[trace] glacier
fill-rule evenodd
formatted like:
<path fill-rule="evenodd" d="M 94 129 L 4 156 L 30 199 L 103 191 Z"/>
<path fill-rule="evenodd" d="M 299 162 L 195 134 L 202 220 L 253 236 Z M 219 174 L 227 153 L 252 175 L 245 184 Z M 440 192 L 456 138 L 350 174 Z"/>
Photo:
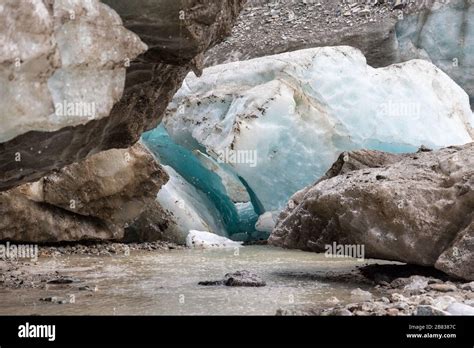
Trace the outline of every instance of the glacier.
<path fill-rule="evenodd" d="M 398 22 L 396 26 L 396 34 L 400 61 L 416 58 L 428 60 L 440 68 L 462 87 L 466 90 L 471 99 L 471 104 L 474 105 L 474 2 L 470 0 L 453 0 L 446 4 L 436 1 L 431 10 L 407 16 Z"/>
<path fill-rule="evenodd" d="M 166 230 L 162 233 L 172 236 L 174 241 L 184 245 L 189 230 L 202 230 L 211 231 L 213 234 L 227 236 L 226 230 L 221 221 L 216 218 L 220 215 L 214 206 L 207 196 L 198 190 L 183 178 L 172 168 L 168 166 L 163 166 L 170 179 L 160 190 L 156 199 L 157 202 L 165 212 L 171 223 L 166 225 Z"/>
<path fill-rule="evenodd" d="M 204 230 L 222 236 L 229 236 L 235 239 L 244 241 L 268 237 L 268 233 L 259 233 L 254 229 L 259 215 L 263 213 L 261 205 L 255 199 L 255 195 L 247 189 L 245 183 L 233 172 L 225 166 L 221 165 L 211 157 L 197 149 L 191 151 L 173 142 L 162 124 L 154 130 L 144 133 L 141 140 L 158 159 L 170 176 L 170 180 L 158 194 L 157 201 L 163 208 L 173 216 L 177 231 L 173 233 L 180 235 L 180 239 L 187 236 L 190 230 Z"/>
<path fill-rule="evenodd" d="M 216 174 L 207 170 L 204 175 L 202 162 L 198 172 L 189 169 L 197 167 L 194 153 L 200 153 L 240 179 L 251 196 L 256 215 L 281 209 L 293 193 L 312 183 L 322 176 L 341 152 L 364 148 L 398 153 L 415 151 L 422 145 L 432 148 L 463 144 L 473 141 L 474 118 L 467 93 L 435 65 L 423 60 L 414 60 L 377 69 L 368 66 L 362 52 L 351 47 L 342 46 L 309 49 L 211 67 L 204 70 L 202 77 L 189 74 L 167 110 L 163 123 L 171 140 L 188 152 L 187 163 L 171 163 L 172 168 L 189 166 L 177 171 L 204 191 L 209 189 L 189 178 L 195 175 L 208 178 Z M 245 161 L 245 156 L 234 156 L 242 160 L 221 164 L 223 153 L 244 153 L 255 152 L 258 158 L 256 162 Z M 217 205 L 234 203 L 220 188 L 211 198 Z M 185 159 L 172 151 L 167 155 L 171 162 L 173 157 Z"/>

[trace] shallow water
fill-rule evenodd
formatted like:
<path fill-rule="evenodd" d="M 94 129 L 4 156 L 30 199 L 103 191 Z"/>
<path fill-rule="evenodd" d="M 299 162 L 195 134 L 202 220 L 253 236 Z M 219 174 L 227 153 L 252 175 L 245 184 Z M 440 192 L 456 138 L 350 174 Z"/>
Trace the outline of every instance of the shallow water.
<path fill-rule="evenodd" d="M 274 315 L 278 308 L 321 305 L 328 299 L 335 296 L 344 302 L 350 301 L 350 291 L 364 285 L 349 281 L 335 281 L 330 275 L 348 274 L 357 267 L 367 263 L 351 259 L 327 259 L 325 255 L 292 250 L 285 250 L 268 246 L 248 246 L 240 249 L 238 253 L 233 250 L 181 250 L 133 253 L 114 257 L 67 256 L 40 259 L 33 270 L 37 272 L 50 272 L 55 269 L 62 275 L 78 278 L 81 282 L 68 285 L 48 285 L 46 289 L 1 290 L 0 295 L 0 314 L 85 315 Z M 198 285 L 198 281 L 221 279 L 226 273 L 244 269 L 256 273 L 267 282 L 267 286 L 259 288 L 249 288 L 218 286 L 206 287 Z M 39 301 L 40 297 L 53 296 L 70 298 L 72 294 L 75 298 L 75 303 L 57 304 Z M 98 291 L 79 291 L 79 286 L 97 286 Z"/>

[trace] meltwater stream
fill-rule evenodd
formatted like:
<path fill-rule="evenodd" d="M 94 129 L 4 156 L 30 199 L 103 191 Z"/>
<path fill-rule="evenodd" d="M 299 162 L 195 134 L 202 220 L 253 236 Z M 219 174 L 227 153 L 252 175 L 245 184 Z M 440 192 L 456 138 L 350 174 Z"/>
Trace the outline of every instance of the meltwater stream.
<path fill-rule="evenodd" d="M 79 282 L 68 285 L 48 285 L 46 289 L 9 289 L 0 291 L 0 315 L 55 315 L 59 314 L 70 315 L 274 315 L 279 308 L 292 308 L 296 306 L 318 306 L 334 296 L 344 302 L 350 301 L 350 290 L 365 286 L 351 281 L 334 281 L 327 276 L 349 274 L 364 263 L 351 259 L 329 259 L 321 254 L 275 248 L 268 246 L 248 246 L 240 249 L 237 255 L 234 250 L 180 250 L 149 252 L 133 252 L 128 256 L 63 256 L 55 258 L 40 258 L 34 272 L 45 272 L 58 271 L 60 275 L 77 278 Z M 226 273 L 244 269 L 256 273 L 268 282 L 266 287 L 252 288 L 217 286 L 206 287 L 198 285 L 198 281 L 220 279 Z M 43 297 L 52 296 L 70 298 L 73 294 L 76 303 L 56 304 L 38 300 Z M 98 291 L 80 291 L 79 286 L 97 287 Z"/>

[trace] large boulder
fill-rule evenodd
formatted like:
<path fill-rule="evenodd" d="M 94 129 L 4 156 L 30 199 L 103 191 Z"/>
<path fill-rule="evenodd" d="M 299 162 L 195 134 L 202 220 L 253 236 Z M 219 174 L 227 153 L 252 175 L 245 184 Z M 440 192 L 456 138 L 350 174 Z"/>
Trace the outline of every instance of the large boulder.
<path fill-rule="evenodd" d="M 168 176 L 150 153 L 138 143 L 130 149 L 112 149 L 92 156 L 81 162 L 70 165 L 31 184 L 26 184 L 6 192 L 0 193 L 0 210 L 2 217 L 0 224 L 0 240 L 7 240 L 38 242 L 55 242 L 85 240 L 121 240 L 124 235 L 124 228 L 135 219 L 153 203 L 159 190 L 168 180 Z"/>
<path fill-rule="evenodd" d="M 327 178 L 296 194 L 290 201 L 286 210 L 282 213 L 269 241 L 272 245 L 318 252 L 327 251 L 326 246 L 335 242 L 344 245 L 364 245 L 366 257 L 400 261 L 415 264 L 435 267 L 451 275 L 472 280 L 474 267 L 473 229 L 474 209 L 474 142 L 460 147 L 450 147 L 437 151 L 426 151 L 394 157 L 390 156 L 385 159 L 376 153 L 374 161 L 368 157 L 362 166 L 356 164 L 353 171 L 339 171 L 335 169 Z M 346 155 L 349 162 L 352 156 Z"/>
<path fill-rule="evenodd" d="M 120 238 L 121 233 L 119 229 L 112 230 L 101 221 L 93 218 L 84 217 L 56 207 L 40 204 L 29 199 L 22 194 L 14 190 L 0 193 L 0 211 L 2 218 L 0 221 L 0 240 L 7 240 L 19 242 L 39 243 L 44 242 L 62 242 L 88 240 L 110 240 Z"/>
<path fill-rule="evenodd" d="M 50 171 L 81 160 L 95 153 L 113 148 L 125 148 L 134 144 L 143 132 L 157 125 L 163 112 L 188 72 L 192 69 L 199 73 L 203 52 L 227 35 L 242 6 L 243 0 L 212 1 L 208 0 L 142 0 L 131 2 L 127 0 L 106 0 L 107 5 L 97 0 L 53 0 L 49 1 L 31 0 L 5 0 L 0 8 L 0 99 L 2 127 L 0 133 L 0 190 L 5 190 L 23 183 L 40 179 Z"/>

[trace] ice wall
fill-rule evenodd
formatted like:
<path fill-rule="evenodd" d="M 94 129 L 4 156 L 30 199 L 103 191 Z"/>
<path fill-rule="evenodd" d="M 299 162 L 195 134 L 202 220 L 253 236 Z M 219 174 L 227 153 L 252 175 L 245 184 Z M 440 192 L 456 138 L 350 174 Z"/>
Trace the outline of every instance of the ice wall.
<path fill-rule="evenodd" d="M 207 68 L 199 79 L 190 73 L 168 109 L 164 124 L 172 140 L 190 151 L 198 150 L 226 163 L 248 186 L 248 191 L 253 192 L 265 211 L 280 210 L 293 193 L 317 180 L 330 166 L 342 151 L 364 148 L 396 152 L 414 152 L 422 145 L 433 148 L 466 143 L 472 141 L 474 118 L 470 108 L 468 95 L 442 71 L 429 62 L 417 60 L 378 69 L 368 66 L 362 52 L 350 47 L 326 47 L 299 51 Z M 255 153 L 257 161 L 247 161 L 250 157 L 237 155 Z"/>
<path fill-rule="evenodd" d="M 470 95 L 471 105 L 474 105 L 474 2 L 470 0 L 454 0 L 445 5 L 436 2 L 431 11 L 426 11 L 409 16 L 397 23 L 396 34 L 399 44 L 400 60 L 407 60 L 415 58 L 426 59 L 440 68 L 456 81 Z"/>

